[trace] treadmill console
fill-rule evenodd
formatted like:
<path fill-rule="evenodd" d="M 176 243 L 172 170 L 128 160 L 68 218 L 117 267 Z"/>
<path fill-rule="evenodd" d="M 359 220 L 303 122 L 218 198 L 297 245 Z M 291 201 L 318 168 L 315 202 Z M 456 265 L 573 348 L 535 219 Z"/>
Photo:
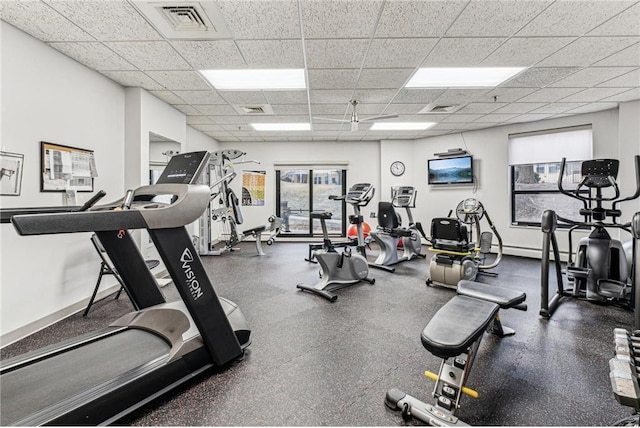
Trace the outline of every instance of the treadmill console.
<path fill-rule="evenodd" d="M 208 162 L 210 154 L 206 151 L 193 152 L 178 154 L 172 157 L 162 173 L 156 184 L 176 183 L 187 184 L 194 184 L 199 178 Z"/>
<path fill-rule="evenodd" d="M 415 203 L 416 191 L 413 186 L 396 186 L 392 188 L 392 200 L 393 206 L 398 207 L 409 207 L 413 208 Z"/>
<path fill-rule="evenodd" d="M 359 183 L 354 185 L 349 189 L 345 198 L 345 202 L 348 203 L 363 206 L 369 203 L 372 198 L 374 194 L 374 190 L 373 186 L 369 183 Z"/>

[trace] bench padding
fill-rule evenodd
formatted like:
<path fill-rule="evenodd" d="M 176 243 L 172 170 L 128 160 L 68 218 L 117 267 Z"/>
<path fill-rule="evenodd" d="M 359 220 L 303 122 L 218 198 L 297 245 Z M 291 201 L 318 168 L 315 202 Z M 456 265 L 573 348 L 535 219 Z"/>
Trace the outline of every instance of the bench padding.
<path fill-rule="evenodd" d="M 458 294 L 496 303 L 503 309 L 507 309 L 524 302 L 526 299 L 526 294 L 520 291 L 467 280 L 460 280 L 457 286 L 457 292 Z"/>
<path fill-rule="evenodd" d="M 266 226 L 262 225 L 251 229 L 248 229 L 242 232 L 243 234 L 244 235 L 255 234 L 259 232 L 262 232 L 266 230 Z"/>
<path fill-rule="evenodd" d="M 441 358 L 447 358 L 457 356 L 464 352 L 482 335 L 493 320 L 500 307 L 495 303 L 466 296 L 457 295 L 439 309 L 423 330 L 421 336 L 423 346 L 434 355 Z"/>

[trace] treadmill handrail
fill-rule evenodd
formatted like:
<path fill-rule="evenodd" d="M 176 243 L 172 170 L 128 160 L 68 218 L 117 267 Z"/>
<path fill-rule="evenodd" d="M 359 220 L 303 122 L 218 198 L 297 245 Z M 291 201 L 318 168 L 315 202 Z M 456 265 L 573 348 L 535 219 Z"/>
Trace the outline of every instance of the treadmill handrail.
<path fill-rule="evenodd" d="M 139 187 L 135 192 L 133 206 L 128 210 L 115 210 L 122 205 L 122 199 L 110 204 L 98 206 L 83 212 L 68 212 L 22 215 L 17 215 L 12 218 L 12 222 L 20 235 L 35 235 L 65 233 L 112 231 L 131 229 L 159 229 L 180 227 L 189 224 L 198 219 L 209 203 L 210 194 L 209 187 L 205 185 L 175 184 L 171 183 Z M 178 197 L 173 203 L 169 204 L 150 201 L 154 196 L 171 195 Z M 136 200 L 145 202 L 136 204 Z"/>

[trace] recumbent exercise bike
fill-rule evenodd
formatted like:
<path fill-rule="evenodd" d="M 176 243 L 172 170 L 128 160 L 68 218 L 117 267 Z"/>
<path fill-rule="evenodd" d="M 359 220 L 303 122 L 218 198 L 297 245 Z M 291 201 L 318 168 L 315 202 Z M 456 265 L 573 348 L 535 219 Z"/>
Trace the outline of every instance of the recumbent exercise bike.
<path fill-rule="evenodd" d="M 497 274 L 486 271 L 497 266 L 501 260 L 503 248 L 502 239 L 484 206 L 477 198 L 466 198 L 456 206 L 456 217 L 451 217 L 433 218 L 431 225 L 431 251 L 435 253 L 430 262 L 430 276 L 426 281 L 427 286 L 436 285 L 455 288 L 460 280 L 474 280 L 478 273 L 496 276 Z M 496 256 L 490 263 L 485 256 L 491 252 L 493 235 L 497 237 L 498 251 Z M 484 217 L 493 232 L 481 231 L 480 222 Z"/>

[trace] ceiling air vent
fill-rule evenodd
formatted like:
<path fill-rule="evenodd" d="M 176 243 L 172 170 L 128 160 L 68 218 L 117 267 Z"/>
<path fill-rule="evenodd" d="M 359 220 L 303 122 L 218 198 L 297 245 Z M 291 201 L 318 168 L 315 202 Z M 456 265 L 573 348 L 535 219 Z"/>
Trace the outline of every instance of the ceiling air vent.
<path fill-rule="evenodd" d="M 139 1 L 131 2 L 146 19 L 163 35 L 168 39 L 208 40 L 213 39 L 226 39 L 231 38 L 231 34 L 223 20 L 219 9 L 215 3 L 210 1 L 188 1 L 175 0 L 171 1 Z"/>
<path fill-rule="evenodd" d="M 233 105 L 233 108 L 241 115 L 272 115 L 274 114 L 273 110 L 271 106 L 267 104 L 262 104 L 260 105 Z"/>
<path fill-rule="evenodd" d="M 458 105 L 445 105 L 429 104 L 417 113 L 419 114 L 447 114 L 452 113 L 458 110 L 462 106 Z"/>

